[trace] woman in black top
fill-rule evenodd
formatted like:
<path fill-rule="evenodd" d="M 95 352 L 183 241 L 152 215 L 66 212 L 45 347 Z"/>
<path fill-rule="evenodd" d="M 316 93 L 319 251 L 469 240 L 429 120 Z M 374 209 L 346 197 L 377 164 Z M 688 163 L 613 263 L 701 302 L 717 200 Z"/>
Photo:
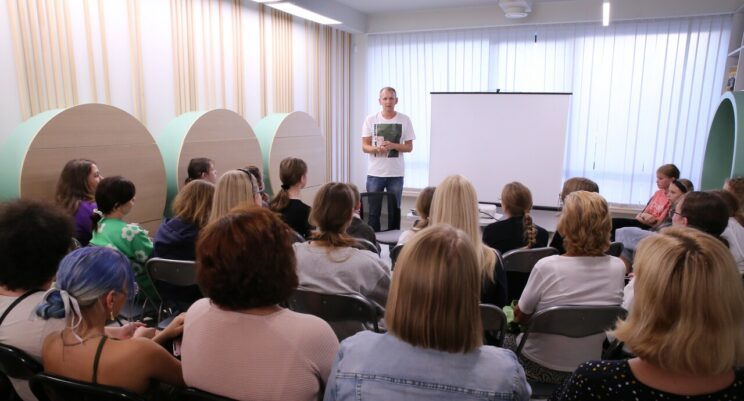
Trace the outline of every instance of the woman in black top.
<path fill-rule="evenodd" d="M 303 237 L 307 238 L 313 228 L 308 222 L 309 213 L 311 208 L 300 199 L 301 190 L 305 187 L 307 179 L 307 165 L 302 159 L 290 157 L 282 160 L 280 164 L 280 179 L 282 183 L 281 188 L 279 192 L 270 203 L 269 207 L 273 211 L 281 214 L 284 221 L 295 231 Z"/>
<path fill-rule="evenodd" d="M 512 182 L 505 185 L 501 194 L 502 209 L 507 219 L 490 224 L 484 229 L 483 242 L 487 245 L 497 250 L 503 254 L 511 250 L 522 248 L 545 247 L 548 242 L 548 231 L 534 224 L 530 212 L 533 205 L 531 193 L 526 186 L 518 182 Z"/>

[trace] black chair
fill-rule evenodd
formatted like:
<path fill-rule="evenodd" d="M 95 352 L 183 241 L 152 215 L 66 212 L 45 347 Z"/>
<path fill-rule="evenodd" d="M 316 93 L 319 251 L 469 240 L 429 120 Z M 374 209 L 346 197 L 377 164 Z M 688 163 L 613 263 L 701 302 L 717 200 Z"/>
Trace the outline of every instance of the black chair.
<path fill-rule="evenodd" d="M 555 306 L 535 313 L 530 319 L 515 352 L 519 356 L 530 334 L 537 333 L 560 335 L 573 338 L 579 338 L 602 333 L 614 326 L 618 318 L 624 318 L 628 312 L 619 305 L 611 306 Z M 536 382 L 530 382 L 533 392 L 533 398 L 548 398 L 559 385 Z"/>
<path fill-rule="evenodd" d="M 128 390 L 116 387 L 102 385 L 83 382 L 54 375 L 45 373 L 40 373 L 30 378 L 30 386 L 33 393 L 39 401 L 147 401 L 141 396 Z"/>
<path fill-rule="evenodd" d="M 340 341 L 347 337 L 371 327 L 374 332 L 381 332 L 378 322 L 384 313 L 382 309 L 366 299 L 358 295 L 350 294 L 345 295 L 325 294 L 299 289 L 294 291 L 288 300 L 289 309 L 301 313 L 312 314 L 324 320 L 330 324 Z M 355 324 L 349 326 L 350 322 Z"/>
<path fill-rule="evenodd" d="M 217 395 L 194 388 L 185 388 L 179 392 L 178 399 L 180 401 L 234 401 L 233 399 Z"/>
<path fill-rule="evenodd" d="M 390 250 L 391 266 L 391 271 L 394 269 L 397 259 L 403 247 L 403 245 L 397 245 Z"/>
<path fill-rule="evenodd" d="M 400 229 L 400 209 L 397 205 L 397 201 L 394 194 L 387 192 L 366 192 L 361 194 L 361 203 L 360 216 L 364 222 L 371 226 L 376 233 L 376 237 L 378 242 L 392 246 L 396 245 L 402 231 Z"/>
<path fill-rule="evenodd" d="M 493 345 L 502 348 L 507 327 L 507 318 L 503 310 L 494 305 L 486 304 L 480 304 L 480 309 L 481 319 L 484 331 L 485 343 L 489 345 Z"/>
<path fill-rule="evenodd" d="M 185 312 L 195 301 L 203 297 L 196 281 L 196 276 L 195 261 L 189 261 L 173 260 L 158 258 L 153 258 L 147 261 L 146 268 L 148 273 L 157 291 L 162 303 L 159 308 L 158 321 L 159 326 L 164 327 L 170 319 L 162 319 L 162 311 L 166 309 L 171 317 L 181 312 Z"/>
<path fill-rule="evenodd" d="M 356 242 L 352 247 L 362 250 L 367 250 L 379 255 L 380 252 L 375 244 L 365 239 L 359 238 L 353 238 Z"/>
<path fill-rule="evenodd" d="M 517 300 L 520 298 L 530 273 L 537 262 L 541 259 L 545 257 L 558 254 L 557 249 L 550 247 L 541 247 L 528 249 L 524 248 L 517 249 L 504 253 L 500 261 L 506 272 L 508 285 L 508 301 Z"/>
<path fill-rule="evenodd" d="M 25 352 L 15 347 L 8 345 L 0 344 L 0 372 L 4 373 L 0 381 L 1 395 L 8 400 L 21 400 L 15 391 L 9 379 L 10 378 L 22 380 L 27 380 L 43 370 L 42 365 L 36 360 Z"/>
<path fill-rule="evenodd" d="M 622 242 L 611 242 L 610 246 L 606 252 L 604 252 L 608 255 L 614 256 L 619 258 L 624 248 L 624 246 Z"/>

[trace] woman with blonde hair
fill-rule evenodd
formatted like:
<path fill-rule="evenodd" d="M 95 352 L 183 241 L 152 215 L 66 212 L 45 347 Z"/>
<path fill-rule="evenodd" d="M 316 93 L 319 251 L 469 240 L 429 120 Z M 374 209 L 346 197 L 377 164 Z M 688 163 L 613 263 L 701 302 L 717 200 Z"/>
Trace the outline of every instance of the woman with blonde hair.
<path fill-rule="evenodd" d="M 269 206 L 271 210 L 281 214 L 284 221 L 296 232 L 305 238 L 309 237 L 312 227 L 308 222 L 310 211 L 310 206 L 306 205 L 301 199 L 301 190 L 306 186 L 307 180 L 307 165 L 302 159 L 290 157 L 282 160 L 280 164 L 280 171 L 281 189 L 270 203 Z"/>
<path fill-rule="evenodd" d="M 402 232 L 398 240 L 397 245 L 403 245 L 416 233 L 429 226 L 429 220 L 431 205 L 436 187 L 429 186 L 423 189 L 419 194 L 416 200 L 415 207 L 416 214 L 419 218 L 411 229 Z"/>
<path fill-rule="evenodd" d="M 588 362 L 581 365 L 560 391 L 554 394 L 553 400 L 596 400 L 657 399 L 674 400 L 707 399 L 725 400 L 744 399 L 744 371 L 736 368 L 744 365 L 744 295 L 741 280 L 732 257 L 720 240 L 697 229 L 673 226 L 643 240 L 637 250 L 635 281 L 635 301 L 626 320 L 620 321 L 612 334 L 625 344 L 637 357 L 629 360 Z M 715 306 L 705 301 L 714 300 Z"/>
<path fill-rule="evenodd" d="M 157 232 L 154 239 L 154 245 L 153 256 L 162 258 L 195 261 L 195 245 L 199 232 L 209 221 L 215 188 L 211 182 L 204 180 L 193 180 L 183 187 L 174 200 L 172 207 L 174 217 L 166 219 Z"/>
<path fill-rule="evenodd" d="M 554 306 L 575 305 L 618 305 L 622 304 L 625 267 L 620 258 L 604 255 L 610 244 L 611 222 L 607 203 L 599 194 L 582 191 L 578 191 L 567 195 L 557 228 L 563 235 L 566 254 L 542 258 L 535 264 L 515 310 L 515 321 L 526 325 L 533 314 Z M 604 337 L 603 333 L 587 337 L 575 338 L 549 334 L 535 333 L 530 335 L 524 346 L 521 359 L 528 379 L 542 382 L 559 384 L 581 363 L 600 357 Z"/>
<path fill-rule="evenodd" d="M 430 220 L 431 224 L 448 224 L 465 232 L 469 237 L 478 251 L 478 264 L 480 268 L 483 284 L 481 291 L 481 302 L 503 307 L 507 302 L 507 289 L 506 276 L 502 266 L 498 265 L 496 251 L 482 243 L 479 222 L 479 214 L 477 196 L 474 186 L 464 177 L 460 175 L 453 175 L 444 179 L 435 192 L 432 202 Z"/>
<path fill-rule="evenodd" d="M 443 223 L 424 229 L 411 238 L 401 252 L 386 308 L 387 333 L 361 332 L 343 341 L 326 387 L 325 400 L 388 400 L 392 399 L 421 400 L 439 399 L 456 400 L 491 399 L 496 394 L 508 395 L 509 400 L 528 400 L 530 393 L 523 371 L 513 353 L 505 349 L 482 345 L 482 328 L 477 294 L 481 285 L 480 250 L 475 248 L 468 234 Z"/>
<path fill-rule="evenodd" d="M 309 241 L 294 244 L 300 288 L 327 294 L 353 294 L 360 295 L 379 305 L 385 305 L 390 283 L 390 270 L 388 265 L 374 252 L 354 248 L 356 241 L 345 233 L 352 219 L 354 203 L 352 192 L 345 183 L 331 182 L 321 187 L 315 197 L 310 218 L 318 228 Z"/>
<path fill-rule="evenodd" d="M 210 222 L 220 218 L 228 213 L 237 206 L 250 206 L 261 205 L 261 200 L 257 182 L 254 176 L 248 170 L 242 169 L 228 171 L 221 176 L 216 185 L 212 204 L 212 208 L 209 219 Z"/>

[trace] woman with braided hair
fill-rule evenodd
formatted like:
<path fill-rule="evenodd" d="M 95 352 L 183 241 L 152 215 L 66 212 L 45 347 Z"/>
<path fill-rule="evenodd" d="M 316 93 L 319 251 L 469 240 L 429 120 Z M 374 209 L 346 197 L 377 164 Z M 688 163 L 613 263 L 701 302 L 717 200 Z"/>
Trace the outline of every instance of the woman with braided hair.
<path fill-rule="evenodd" d="M 300 197 L 301 191 L 306 185 L 307 179 L 307 165 L 302 159 L 290 157 L 282 160 L 280 164 L 280 171 L 281 189 L 270 203 L 269 208 L 273 211 L 281 214 L 283 219 L 292 229 L 303 237 L 308 238 L 313 227 L 307 222 L 310 214 L 310 207 L 302 201 Z"/>
<path fill-rule="evenodd" d="M 487 245 L 497 250 L 503 254 L 513 249 L 543 247 L 547 246 L 549 234 L 546 230 L 534 224 L 530 214 L 533 204 L 530 190 L 520 182 L 512 182 L 505 185 L 502 190 L 501 197 L 502 209 L 505 215 L 506 219 L 490 224 L 484 229 L 483 242 Z"/>

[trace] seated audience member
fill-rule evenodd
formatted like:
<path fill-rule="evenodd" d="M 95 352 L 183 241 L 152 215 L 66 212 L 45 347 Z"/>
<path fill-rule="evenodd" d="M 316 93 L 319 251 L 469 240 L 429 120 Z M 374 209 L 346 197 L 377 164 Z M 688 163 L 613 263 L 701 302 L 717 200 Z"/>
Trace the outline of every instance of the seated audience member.
<path fill-rule="evenodd" d="M 406 230 L 402 232 L 398 240 L 398 245 L 404 245 L 414 234 L 428 226 L 431 206 L 436 187 L 432 187 L 431 186 L 423 189 L 419 194 L 416 200 L 415 209 L 418 219 L 411 230 Z"/>
<path fill-rule="evenodd" d="M 738 204 L 740 209 L 744 207 L 744 176 L 737 177 L 731 178 L 725 181 L 723 189 L 733 194 L 737 198 Z"/>
<path fill-rule="evenodd" d="M 736 263 L 740 273 L 744 274 L 744 213 L 739 209 L 739 205 L 735 195 L 730 192 L 718 190 L 711 192 L 715 195 L 720 197 L 726 204 L 729 211 L 729 215 L 728 224 L 721 237 L 726 240 Z"/>
<path fill-rule="evenodd" d="M 85 382 L 119 387 L 141 394 L 158 389 L 150 386 L 152 380 L 182 387 L 181 363 L 161 345 L 167 341 L 181 335 L 184 317 L 180 316 L 151 340 L 146 338 L 135 338 L 124 340 L 109 339 L 104 330 L 104 326 L 108 320 L 113 320 L 125 304 L 131 300 L 136 290 L 136 286 L 129 261 L 121 252 L 107 247 L 87 247 L 73 251 L 61 261 L 54 286 L 44 296 L 36 311 L 37 315 L 43 319 L 67 319 L 67 327 L 46 337 L 42 351 L 44 368 L 46 372 Z"/>
<path fill-rule="evenodd" d="M 346 232 L 349 236 L 366 240 L 375 245 L 379 252 L 381 248 L 378 242 L 377 242 L 375 233 L 371 226 L 370 226 L 363 221 L 360 216 L 361 204 L 361 196 L 356 185 L 352 184 L 347 184 L 351 191 L 354 197 L 354 201 L 353 218 Z"/>
<path fill-rule="evenodd" d="M 74 217 L 75 227 L 74 235 L 83 247 L 89 244 L 92 234 L 92 216 L 96 207 L 95 194 L 98 183 L 102 178 L 96 164 L 92 161 L 85 159 L 75 159 L 67 162 L 60 175 L 57 185 L 55 198 L 57 205 L 66 210 L 69 215 Z"/>
<path fill-rule="evenodd" d="M 584 191 L 596 193 L 599 193 L 599 186 L 593 181 L 583 177 L 573 177 L 564 182 L 561 193 L 559 195 L 560 204 L 563 205 L 565 201 L 565 197 L 571 193 L 577 191 Z M 549 244 L 549 246 L 558 250 L 559 254 L 564 254 L 565 250 L 563 246 L 563 242 L 562 235 L 556 230 Z"/>
<path fill-rule="evenodd" d="M 352 192 L 346 184 L 331 182 L 321 187 L 316 194 L 311 213 L 311 219 L 318 229 L 308 242 L 297 243 L 293 245 L 296 255 L 300 288 L 321 293 L 336 294 L 353 294 L 360 295 L 381 306 L 385 305 L 390 283 L 390 270 L 388 265 L 374 252 L 354 248 L 355 240 L 346 234 L 346 229 L 352 220 L 354 203 Z"/>
<path fill-rule="evenodd" d="M 270 210 L 281 214 L 284 221 L 296 232 L 304 238 L 309 238 L 312 227 L 308 221 L 311 210 L 301 199 L 301 190 L 305 187 L 307 180 L 307 165 L 302 159 L 290 157 L 282 160 L 280 164 L 280 170 L 279 175 L 281 182 L 281 189 L 270 203 Z"/>
<path fill-rule="evenodd" d="M 333 366 L 325 394 L 325 401 L 361 400 L 463 400 L 488 399 L 529 400 L 531 391 L 517 358 L 510 350 L 482 345 L 482 330 L 478 299 L 472 295 L 479 292 L 482 279 L 482 271 L 479 265 L 481 250 L 476 248 L 467 234 L 448 225 L 436 225 L 419 231 L 401 251 L 386 309 L 387 334 L 363 331 L 343 341 Z"/>
<path fill-rule="evenodd" d="M 244 168 L 249 171 L 255 178 L 258 185 L 258 189 L 260 193 L 261 201 L 261 206 L 268 209 L 270 200 L 267 194 L 265 193 L 264 180 L 263 174 L 260 168 L 254 165 L 250 165 Z"/>
<path fill-rule="evenodd" d="M 295 259 L 289 229 L 277 215 L 266 209 L 251 207 L 238 209 L 210 223 L 200 234 L 197 250 L 197 281 L 208 297 L 198 301 L 187 311 L 182 347 L 183 374 L 186 385 L 236 400 L 320 400 L 338 345 L 336 336 L 326 322 L 312 315 L 296 313 L 281 307 L 298 284 Z"/>
<path fill-rule="evenodd" d="M 225 215 L 234 208 L 240 206 L 255 206 L 261 204 L 261 200 L 256 179 L 248 170 L 239 169 L 229 171 L 223 174 L 218 181 L 215 187 L 211 211 L 209 221 L 214 221 Z"/>
<path fill-rule="evenodd" d="M 217 182 L 217 171 L 213 161 L 208 158 L 195 158 L 190 160 L 187 170 L 187 177 L 185 180 L 185 184 L 195 180 L 204 180 L 213 184 Z"/>
<path fill-rule="evenodd" d="M 677 201 L 674 212 L 672 225 L 676 227 L 689 227 L 694 228 L 720 239 L 729 222 L 729 215 L 727 206 L 723 199 L 711 193 L 694 191 L 686 194 Z M 626 310 L 630 310 L 634 300 L 634 294 L 635 280 L 633 277 L 624 289 L 623 306 Z"/>
<path fill-rule="evenodd" d="M 615 241 L 623 243 L 623 249 L 621 257 L 626 264 L 627 272 L 632 271 L 631 267 L 635 251 L 640 240 L 667 226 L 671 226 L 676 204 L 682 197 L 686 193 L 694 190 L 692 182 L 687 179 L 680 179 L 672 182 L 668 188 L 667 195 L 671 205 L 667 216 L 664 221 L 652 230 L 647 230 L 637 227 L 624 227 L 617 230 L 615 236 Z"/>
<path fill-rule="evenodd" d="M 643 240 L 639 246 L 636 259 L 636 300 L 625 321 L 620 321 L 612 334 L 625 344 L 638 357 L 627 360 L 593 361 L 582 364 L 552 397 L 553 401 L 585 400 L 744 400 L 744 370 L 736 368 L 744 365 L 744 291 L 733 259 L 721 241 L 698 230 L 673 226 Z M 714 300 L 714 306 L 704 300 Z"/>
<path fill-rule="evenodd" d="M 604 254 L 610 244 L 609 240 L 611 225 L 607 202 L 598 194 L 578 190 L 567 196 L 557 228 L 563 235 L 566 254 L 543 258 L 536 263 L 515 309 L 515 321 L 526 325 L 533 314 L 554 306 L 575 305 L 620 305 L 622 301 L 625 267 L 621 259 Z M 579 338 L 571 338 L 558 335 L 535 333 L 530 335 L 524 346 L 521 359 L 528 379 L 543 382 L 558 384 L 569 375 L 580 364 L 600 357 L 605 333 Z"/>
<path fill-rule="evenodd" d="M 478 251 L 478 257 L 483 283 L 480 295 L 481 302 L 495 305 L 499 307 L 506 305 L 508 292 L 505 272 L 498 262 L 496 251 L 482 243 L 479 222 L 479 213 L 476 190 L 472 184 L 465 177 L 458 175 L 446 177 L 435 191 L 431 207 L 430 224 L 448 224 L 467 233 Z"/>
<path fill-rule="evenodd" d="M 132 182 L 120 176 L 103 178 L 97 187 L 96 194 L 97 209 L 94 213 L 93 222 L 93 236 L 90 243 L 92 245 L 117 249 L 129 258 L 135 277 L 140 289 L 144 295 L 154 302 L 159 299 L 151 280 L 144 267 L 153 250 L 153 244 L 147 231 L 135 223 L 126 223 L 123 219 L 133 208 L 136 190 Z"/>
<path fill-rule="evenodd" d="M 195 244 L 198 236 L 199 230 L 207 224 L 211 211 L 214 194 L 214 186 L 211 182 L 204 180 L 195 180 L 185 185 L 175 197 L 172 207 L 174 217 L 165 219 L 158 230 L 153 241 L 154 245 L 153 257 L 180 260 L 195 261 Z"/>
<path fill-rule="evenodd" d="M 548 242 L 548 231 L 534 224 L 530 212 L 533 206 L 531 192 L 526 186 L 518 182 L 512 182 L 505 185 L 501 194 L 501 207 L 505 215 L 506 219 L 489 224 L 483 231 L 483 243 L 503 253 L 520 248 L 546 247 Z"/>

